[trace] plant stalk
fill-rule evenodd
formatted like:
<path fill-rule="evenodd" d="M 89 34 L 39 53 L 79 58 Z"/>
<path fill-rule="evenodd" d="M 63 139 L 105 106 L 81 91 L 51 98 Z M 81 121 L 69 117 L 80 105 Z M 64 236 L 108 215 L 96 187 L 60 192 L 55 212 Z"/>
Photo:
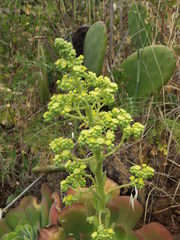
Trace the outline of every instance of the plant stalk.
<path fill-rule="evenodd" d="M 96 190 L 97 194 L 100 198 L 100 201 L 98 201 L 98 205 L 97 209 L 99 213 L 101 212 L 105 212 L 106 208 L 106 201 L 105 186 L 105 182 L 106 178 L 103 171 L 103 159 L 100 148 L 94 153 L 96 161 L 95 179 L 96 185 L 97 185 Z"/>

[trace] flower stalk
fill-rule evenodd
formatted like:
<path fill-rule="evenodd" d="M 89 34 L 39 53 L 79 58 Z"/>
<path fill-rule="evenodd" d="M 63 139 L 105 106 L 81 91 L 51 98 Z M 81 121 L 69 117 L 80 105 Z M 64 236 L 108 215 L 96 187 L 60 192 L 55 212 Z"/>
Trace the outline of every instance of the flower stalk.
<path fill-rule="evenodd" d="M 137 122 L 133 124 L 130 114 L 123 109 L 113 107 L 118 88 L 116 83 L 112 83 L 108 77 L 99 76 L 87 70 L 83 63 L 83 55 L 76 58 L 76 54 L 71 44 L 61 39 L 56 39 L 55 44 L 59 52 L 60 58 L 56 62 L 57 69 L 64 74 L 62 79 L 57 81 L 57 84 L 62 93 L 53 96 L 48 106 L 48 110 L 44 115 L 45 120 L 49 121 L 61 115 L 66 119 L 75 119 L 81 122 L 83 129 L 80 133 L 77 142 L 79 147 L 87 149 L 93 155 L 88 158 L 79 158 L 74 155 L 73 151 L 75 144 L 73 139 L 59 137 L 50 143 L 50 147 L 54 154 L 54 167 L 47 167 L 47 171 L 65 170 L 70 174 L 67 178 L 61 182 L 61 191 L 66 192 L 70 189 L 75 190 L 80 189 L 86 186 L 86 178 L 90 178 L 92 182 L 92 186 L 87 191 L 93 192 L 93 206 L 96 211 L 95 215 L 89 218 L 94 226 L 94 232 L 91 239 L 99 239 L 114 240 L 114 232 L 109 225 L 110 214 L 107 205 L 111 193 L 123 187 L 133 186 L 141 188 L 144 184 L 143 180 L 152 176 L 153 171 L 150 167 L 144 166 L 131 169 L 132 175 L 128 184 L 113 188 L 107 191 L 105 186 L 106 182 L 106 172 L 103 171 L 103 161 L 110 156 L 119 150 L 124 142 L 133 137 L 137 139 L 141 136 L 144 130 L 144 126 Z M 71 205 L 73 201 L 77 201 L 78 196 L 68 195 L 64 198 L 65 205 Z M 115 132 L 118 128 L 122 131 L 122 137 L 119 143 L 115 147 Z M 88 166 L 95 177 L 90 177 L 86 172 Z M 102 110 L 102 106 L 108 106 L 112 109 L 108 111 Z M 36 168 L 35 171 L 44 170 L 43 168 Z M 96 222 L 91 220 L 96 218 Z"/>

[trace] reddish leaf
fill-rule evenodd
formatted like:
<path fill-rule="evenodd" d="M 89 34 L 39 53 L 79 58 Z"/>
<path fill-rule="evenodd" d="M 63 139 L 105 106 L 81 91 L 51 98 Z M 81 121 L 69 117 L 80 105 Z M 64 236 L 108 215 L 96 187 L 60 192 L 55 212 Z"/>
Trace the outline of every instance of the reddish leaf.
<path fill-rule="evenodd" d="M 52 194 L 50 190 L 46 184 L 43 184 L 41 188 L 41 193 L 42 199 L 45 198 L 46 199 L 48 204 L 48 207 L 49 209 L 52 203 L 52 196 L 51 198 Z"/>
<path fill-rule="evenodd" d="M 61 209 L 61 203 L 59 194 L 56 192 L 55 191 L 52 195 L 52 197 L 54 201 L 52 205 L 51 206 L 49 213 L 49 223 L 50 225 L 53 224 L 57 225 L 58 223 L 58 215 Z"/>
<path fill-rule="evenodd" d="M 18 206 L 19 207 L 25 209 L 27 209 L 25 208 L 35 200 L 33 199 L 37 199 L 33 196 L 30 196 L 22 198 Z"/>
<path fill-rule="evenodd" d="M 119 186 L 117 183 L 109 178 L 106 179 L 105 187 L 105 191 L 106 193 L 115 188 Z M 111 199 L 113 199 L 120 195 L 120 189 L 118 189 L 114 191 L 111 193 Z"/>
<path fill-rule="evenodd" d="M 82 188 L 80 188 L 76 190 L 71 189 L 71 188 L 67 191 L 67 195 L 76 195 L 78 196 L 78 200 L 77 200 L 73 203 L 80 204 L 81 204 L 87 207 L 88 213 L 88 215 L 93 215 L 94 211 L 92 210 L 94 210 L 93 203 L 93 195 L 92 191 L 89 191 L 88 188 L 84 187 Z"/>
<path fill-rule="evenodd" d="M 165 227 L 158 223 L 157 223 L 153 222 L 155 223 L 151 223 L 147 225 L 146 225 L 140 229 L 135 232 L 139 234 L 143 237 L 144 240 L 173 240 L 173 239 L 170 233 Z"/>
<path fill-rule="evenodd" d="M 66 237 L 64 231 L 61 227 L 53 225 L 48 227 L 47 227 L 40 230 L 40 234 L 39 235 L 38 240 L 66 240 Z"/>
<path fill-rule="evenodd" d="M 140 203 L 136 200 L 134 202 L 134 211 L 130 203 L 130 197 L 126 196 L 120 196 L 108 202 L 108 208 L 110 209 L 111 215 L 111 223 L 116 222 L 116 224 L 120 224 L 124 226 L 128 229 L 133 229 L 136 225 L 140 219 L 142 215 L 143 211 L 143 209 Z"/>

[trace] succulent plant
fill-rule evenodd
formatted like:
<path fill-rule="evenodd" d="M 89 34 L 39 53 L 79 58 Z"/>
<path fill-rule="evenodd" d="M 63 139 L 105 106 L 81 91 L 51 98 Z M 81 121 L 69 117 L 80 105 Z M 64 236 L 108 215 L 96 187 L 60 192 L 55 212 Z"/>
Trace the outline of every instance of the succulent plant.
<path fill-rule="evenodd" d="M 175 58 L 173 52 L 168 47 L 160 45 L 152 45 L 146 47 L 138 52 L 136 52 L 128 57 L 120 66 L 123 72 L 125 88 L 126 92 L 127 92 L 129 97 L 134 98 L 141 98 L 145 99 L 157 91 L 167 83 L 170 79 L 175 69 Z M 121 79 L 116 79 L 117 84 Z"/>
<path fill-rule="evenodd" d="M 83 52 L 84 58 L 84 64 L 87 68 L 90 71 L 94 72 L 98 76 L 101 74 L 104 60 L 107 43 L 107 33 L 106 26 L 101 22 L 96 22 L 90 27 L 86 35 L 84 42 Z"/>
<path fill-rule="evenodd" d="M 68 206 L 61 208 L 59 195 L 57 193 L 51 194 L 47 186 L 43 186 L 42 195 L 42 200 L 39 205 L 34 197 L 25 197 L 21 202 L 18 207 L 9 211 L 5 217 L 0 223 L 0 228 L 1 232 L 0 239 L 5 240 L 19 240 L 21 239 L 32 240 L 36 239 L 41 240 L 66 240 L 77 239 L 82 240 L 99 239 L 100 234 L 113 237 L 106 239 L 119 240 L 119 239 L 126 240 L 172 240 L 171 234 L 159 223 L 151 223 L 137 230 L 133 230 L 143 214 L 143 206 L 136 200 L 134 200 L 134 208 L 130 203 L 130 196 L 119 196 L 119 189 L 111 194 L 106 208 L 109 209 L 110 214 L 110 218 L 108 221 L 108 229 L 103 225 L 98 226 L 98 230 L 94 231 L 97 220 L 95 214 L 95 210 L 92 206 L 92 192 L 90 192 L 88 188 L 80 189 L 76 191 L 70 189 L 67 194 L 67 196 L 79 194 L 81 192 L 81 197 L 70 206 Z M 116 188 L 117 184 L 108 178 L 105 185 L 106 194 L 114 188 Z M 53 203 L 51 197 L 55 198 Z"/>
<path fill-rule="evenodd" d="M 27 225 L 17 225 L 14 231 L 4 235 L 1 239 L 4 240 L 21 240 L 19 239 L 28 240 L 37 240 L 38 234 L 37 227 L 33 227 L 29 224 L 25 224 Z"/>
<path fill-rule="evenodd" d="M 136 49 L 142 48 L 146 46 L 151 45 L 151 31 L 152 27 L 149 21 L 148 16 L 147 10 L 145 6 L 141 3 L 136 3 L 136 2 L 131 5 L 131 6 L 128 13 L 128 25 L 131 38 L 131 41 L 133 45 Z"/>
<path fill-rule="evenodd" d="M 32 196 L 24 197 L 16 208 L 10 210 L 3 219 L 4 220 L 0 220 L 0 239 L 3 235 L 14 232 L 13 234 L 17 234 L 17 231 L 19 234 L 19 225 L 24 225 L 28 224 L 27 230 L 28 229 L 34 231 L 35 228 L 40 229 L 50 224 L 57 224 L 58 220 L 58 211 L 60 208 L 60 198 L 59 196 L 55 191 L 52 195 L 49 189 L 46 185 L 42 185 L 41 193 L 42 197 L 40 204 L 38 203 L 36 198 Z"/>

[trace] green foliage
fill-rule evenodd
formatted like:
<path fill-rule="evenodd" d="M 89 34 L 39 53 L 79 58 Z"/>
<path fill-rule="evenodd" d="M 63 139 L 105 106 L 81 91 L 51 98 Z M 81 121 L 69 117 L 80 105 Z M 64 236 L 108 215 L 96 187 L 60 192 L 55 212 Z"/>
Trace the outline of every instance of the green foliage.
<path fill-rule="evenodd" d="M 106 26 L 101 22 L 96 22 L 90 27 L 86 35 L 84 43 L 84 48 L 83 52 L 84 58 L 84 64 L 87 68 L 90 71 L 94 72 L 98 76 L 101 74 L 104 61 L 105 54 L 107 45 L 107 33 Z"/>
<path fill-rule="evenodd" d="M 139 49 L 149 45 L 151 45 L 152 39 L 151 34 L 152 28 L 146 7 L 143 4 L 134 2 L 131 6 L 128 13 L 128 25 L 130 33 L 131 39 L 131 41 L 133 45 L 136 49 Z"/>
<path fill-rule="evenodd" d="M 35 227 L 31 227 L 33 226 L 26 224 L 28 225 L 20 225 L 16 226 L 15 231 L 4 235 L 2 238 L 2 240 L 22 240 L 20 239 L 27 240 L 37 240 L 37 229 Z"/>
<path fill-rule="evenodd" d="M 125 89 L 129 97 L 134 98 L 146 98 L 150 95 L 156 92 L 167 83 L 170 79 L 174 71 L 175 67 L 175 58 L 173 53 L 168 47 L 159 45 L 152 45 L 140 50 L 140 51 L 133 54 L 126 59 L 124 61 L 121 65 L 121 67 L 125 76 Z"/>

